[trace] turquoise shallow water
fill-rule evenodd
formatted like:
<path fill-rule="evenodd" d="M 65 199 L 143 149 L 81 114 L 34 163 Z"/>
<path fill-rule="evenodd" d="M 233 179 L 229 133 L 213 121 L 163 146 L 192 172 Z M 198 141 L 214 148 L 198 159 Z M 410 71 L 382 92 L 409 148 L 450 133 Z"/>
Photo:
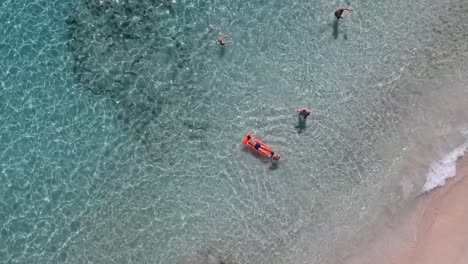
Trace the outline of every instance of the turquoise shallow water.
<path fill-rule="evenodd" d="M 463 78 L 438 78 L 437 72 L 463 71 L 466 46 L 450 44 L 462 41 L 465 18 L 455 21 L 450 16 L 459 8 L 456 0 L 431 6 L 427 1 L 372 3 L 362 1 L 351 3 L 355 10 L 338 23 L 334 22 L 333 11 L 340 3 L 297 1 L 226 1 L 143 1 L 111 2 L 102 7 L 95 1 L 40 1 L 13 1 L 1 3 L 0 18 L 4 37 L 0 42 L 1 69 L 0 120 L 1 167 L 0 258 L 9 263 L 173 263 L 215 263 L 220 261 L 240 263 L 320 263 L 322 256 L 349 235 L 354 234 L 376 214 L 376 208 L 392 197 L 394 189 L 382 192 L 402 149 L 416 138 L 412 131 L 425 127 L 432 121 L 408 116 L 433 115 L 425 103 L 429 97 L 437 110 L 441 85 L 432 85 L 427 76 L 450 81 L 450 98 L 461 97 Z M 275 165 L 257 158 L 239 144 L 245 132 L 253 133 L 282 153 L 282 160 Z M 295 108 L 308 105 L 314 112 L 304 130 L 298 130 Z M 214 41 L 224 33 L 232 35 L 233 44 L 222 49 Z M 440 108 L 439 124 L 458 107 Z"/>

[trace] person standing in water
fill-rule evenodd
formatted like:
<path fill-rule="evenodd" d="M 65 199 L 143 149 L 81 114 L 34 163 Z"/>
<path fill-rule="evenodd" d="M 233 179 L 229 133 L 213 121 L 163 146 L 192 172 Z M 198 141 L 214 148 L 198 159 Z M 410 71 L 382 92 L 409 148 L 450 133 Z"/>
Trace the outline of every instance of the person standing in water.
<path fill-rule="evenodd" d="M 228 35 L 224 35 L 222 36 L 218 39 L 218 43 L 223 47 L 224 47 L 229 44 L 232 42 L 230 42 L 225 40 L 225 38 L 229 37 Z"/>
<path fill-rule="evenodd" d="M 300 117 L 305 120 L 311 113 L 311 112 L 312 111 L 307 108 L 304 107 L 300 108 L 296 111 L 298 112 Z"/>
<path fill-rule="evenodd" d="M 353 11 L 353 8 L 349 7 L 340 7 L 342 8 L 338 8 L 335 12 L 336 13 L 334 13 L 337 19 L 338 20 L 343 18 L 342 16 L 345 10 L 346 11 L 351 11 L 349 12 Z"/>
<path fill-rule="evenodd" d="M 299 119 L 298 120 L 298 125 L 295 127 L 298 128 L 298 133 L 302 133 L 302 132 L 306 127 L 306 121 L 307 117 L 311 114 L 311 110 L 305 107 L 302 107 L 297 110 L 298 115 Z"/>

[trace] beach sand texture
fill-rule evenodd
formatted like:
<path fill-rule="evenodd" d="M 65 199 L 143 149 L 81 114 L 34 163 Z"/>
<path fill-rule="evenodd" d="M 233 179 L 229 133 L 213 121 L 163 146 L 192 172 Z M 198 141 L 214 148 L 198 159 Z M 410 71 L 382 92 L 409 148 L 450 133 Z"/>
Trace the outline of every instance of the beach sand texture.
<path fill-rule="evenodd" d="M 360 243 L 352 255 L 342 259 L 338 262 L 351 264 L 364 263 L 417 264 L 457 264 L 468 263 L 468 157 L 464 156 L 457 161 L 457 175 L 444 186 L 418 197 L 414 203 L 395 215 L 391 215 L 378 226 L 377 231 L 369 240 Z"/>

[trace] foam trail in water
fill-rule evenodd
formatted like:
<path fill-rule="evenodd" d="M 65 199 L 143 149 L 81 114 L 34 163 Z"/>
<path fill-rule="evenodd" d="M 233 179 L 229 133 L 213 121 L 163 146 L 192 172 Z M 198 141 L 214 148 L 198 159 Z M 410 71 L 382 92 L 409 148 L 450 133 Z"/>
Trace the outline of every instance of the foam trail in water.
<path fill-rule="evenodd" d="M 456 162 L 458 158 L 462 157 L 468 148 L 468 140 L 465 143 L 449 153 L 444 157 L 440 160 L 431 164 L 430 170 L 427 176 L 425 186 L 424 184 L 423 190 L 426 192 L 430 191 L 435 188 L 439 186 L 443 186 L 447 179 L 454 177 L 456 174 Z"/>

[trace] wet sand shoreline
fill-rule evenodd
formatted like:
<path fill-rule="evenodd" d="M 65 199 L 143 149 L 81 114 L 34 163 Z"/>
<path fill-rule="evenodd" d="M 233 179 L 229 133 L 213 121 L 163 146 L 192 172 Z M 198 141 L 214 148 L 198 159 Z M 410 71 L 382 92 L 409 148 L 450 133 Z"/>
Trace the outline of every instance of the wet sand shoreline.
<path fill-rule="evenodd" d="M 457 264 L 468 263 L 468 154 L 457 161 L 457 169 L 456 176 L 448 181 L 444 186 L 435 189 L 416 198 L 413 203 L 395 214 L 389 213 L 387 217 L 376 226 L 375 232 L 364 240 L 356 241 L 356 246 L 350 245 L 354 248 L 352 254 L 340 259 L 336 263 L 357 264 L 369 263 L 396 264 Z"/>

